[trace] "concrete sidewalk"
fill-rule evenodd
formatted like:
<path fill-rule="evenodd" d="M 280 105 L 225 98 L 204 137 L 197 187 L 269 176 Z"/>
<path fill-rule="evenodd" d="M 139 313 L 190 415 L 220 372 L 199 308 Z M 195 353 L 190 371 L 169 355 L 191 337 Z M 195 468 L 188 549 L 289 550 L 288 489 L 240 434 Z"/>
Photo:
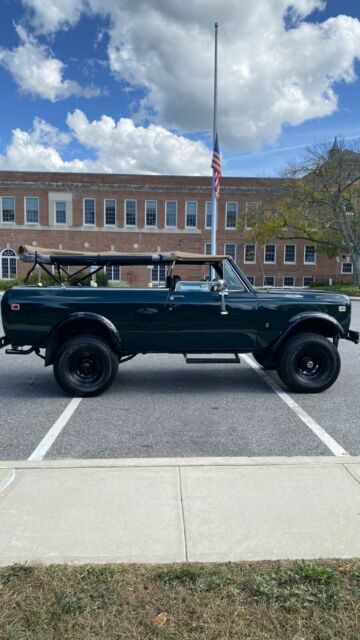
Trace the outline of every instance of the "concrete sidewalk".
<path fill-rule="evenodd" d="M 208 562 L 267 559 L 349 557 L 360 556 L 360 457 L 345 457 L 339 458 L 220 458 L 200 459 L 76 460 L 32 462 L 0 462 L 0 565 L 8 565 L 16 562 L 73 563 L 133 562 L 164 563 L 193 561 Z"/>

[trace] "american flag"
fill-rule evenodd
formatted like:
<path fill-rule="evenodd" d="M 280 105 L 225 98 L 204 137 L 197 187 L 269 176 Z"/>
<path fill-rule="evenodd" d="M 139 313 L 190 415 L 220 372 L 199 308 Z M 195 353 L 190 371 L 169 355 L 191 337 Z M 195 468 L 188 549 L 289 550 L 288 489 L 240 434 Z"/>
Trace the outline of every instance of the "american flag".
<path fill-rule="evenodd" d="M 219 197 L 220 189 L 220 183 L 222 175 L 221 172 L 221 162 L 219 146 L 218 139 L 218 135 L 216 134 L 213 152 L 211 167 L 214 172 L 214 191 L 216 199 L 220 198 Z"/>

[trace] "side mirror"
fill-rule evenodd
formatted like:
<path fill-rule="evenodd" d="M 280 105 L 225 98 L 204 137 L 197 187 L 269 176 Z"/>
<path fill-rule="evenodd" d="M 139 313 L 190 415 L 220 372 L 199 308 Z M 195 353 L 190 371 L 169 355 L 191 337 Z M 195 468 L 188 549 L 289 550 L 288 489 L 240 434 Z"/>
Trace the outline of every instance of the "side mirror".
<path fill-rule="evenodd" d="M 211 288 L 212 291 L 220 293 L 227 291 L 227 284 L 225 280 L 219 279 L 212 283 Z"/>

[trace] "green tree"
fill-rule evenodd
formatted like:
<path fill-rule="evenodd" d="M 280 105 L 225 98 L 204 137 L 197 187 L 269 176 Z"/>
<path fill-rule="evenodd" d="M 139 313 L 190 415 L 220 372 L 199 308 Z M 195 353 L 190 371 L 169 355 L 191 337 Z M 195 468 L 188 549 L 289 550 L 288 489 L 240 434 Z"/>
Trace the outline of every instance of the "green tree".
<path fill-rule="evenodd" d="M 318 250 L 333 258 L 339 256 L 348 256 L 353 264 L 353 284 L 360 286 L 360 144 L 354 144 L 350 147 L 345 146 L 344 141 L 335 139 L 334 145 L 324 144 L 316 144 L 308 148 L 300 161 L 289 163 L 281 174 L 278 193 L 270 203 L 260 209 L 253 227 L 246 235 L 259 242 L 264 242 L 270 238 L 289 239 L 303 239 L 316 244 Z"/>

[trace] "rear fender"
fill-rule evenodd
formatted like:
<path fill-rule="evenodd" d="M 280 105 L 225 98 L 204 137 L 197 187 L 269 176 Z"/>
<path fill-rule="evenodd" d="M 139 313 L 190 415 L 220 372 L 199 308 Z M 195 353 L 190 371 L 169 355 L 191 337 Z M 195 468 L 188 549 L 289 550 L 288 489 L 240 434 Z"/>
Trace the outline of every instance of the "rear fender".
<path fill-rule="evenodd" d="M 39 346 L 46 348 L 45 361 L 45 366 L 52 365 L 56 351 L 61 344 L 67 339 L 76 335 L 96 335 L 105 339 L 106 341 L 116 353 L 121 353 L 123 350 L 121 339 L 114 324 L 104 316 L 90 312 L 79 312 L 71 314 L 54 326 Z"/>

